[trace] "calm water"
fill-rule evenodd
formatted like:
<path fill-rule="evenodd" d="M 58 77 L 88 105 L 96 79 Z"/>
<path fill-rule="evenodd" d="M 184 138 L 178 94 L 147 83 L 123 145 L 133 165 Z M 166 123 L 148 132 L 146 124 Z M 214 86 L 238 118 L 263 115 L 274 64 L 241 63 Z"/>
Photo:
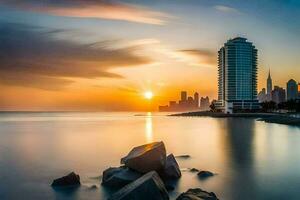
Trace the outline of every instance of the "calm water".
<path fill-rule="evenodd" d="M 155 115 L 139 116 L 134 116 L 134 113 L 1 113 L 0 117 L 0 199 L 98 199 L 105 199 L 107 192 L 102 189 L 98 177 L 108 166 L 118 166 L 121 158 L 134 146 L 154 141 L 164 141 L 168 151 L 176 155 L 183 154 L 190 154 L 193 158 L 186 160 L 178 160 L 181 169 L 194 167 L 213 171 L 219 175 L 204 181 L 200 181 L 195 174 L 186 171 L 172 194 L 172 198 L 189 188 L 198 187 L 209 191 L 213 191 L 222 199 L 228 200 L 279 199 L 299 199 L 300 193 L 300 129 L 284 125 L 270 124 L 249 119 L 180 118 Z M 55 191 L 49 185 L 54 178 L 59 177 L 73 170 L 80 174 L 83 185 L 77 191 Z M 100 188 L 93 190 L 88 188 L 95 183 Z"/>

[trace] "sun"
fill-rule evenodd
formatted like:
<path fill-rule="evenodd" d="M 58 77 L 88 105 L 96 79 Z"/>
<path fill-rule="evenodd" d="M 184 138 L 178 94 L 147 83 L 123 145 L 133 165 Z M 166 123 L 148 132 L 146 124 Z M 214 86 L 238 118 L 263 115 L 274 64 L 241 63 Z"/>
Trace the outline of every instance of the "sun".
<path fill-rule="evenodd" d="M 144 92 L 144 98 L 148 99 L 149 100 L 153 98 L 153 92 L 151 91 L 148 91 Z"/>

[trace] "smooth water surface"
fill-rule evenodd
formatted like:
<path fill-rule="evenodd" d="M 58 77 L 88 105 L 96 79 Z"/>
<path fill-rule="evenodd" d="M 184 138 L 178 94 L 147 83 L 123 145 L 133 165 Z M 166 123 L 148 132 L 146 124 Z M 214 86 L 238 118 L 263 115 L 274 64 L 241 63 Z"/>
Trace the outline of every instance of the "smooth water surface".
<path fill-rule="evenodd" d="M 220 199 L 228 200 L 279 199 L 299 199 L 300 193 L 300 128 L 275 124 L 269 124 L 251 119 L 229 119 L 169 117 L 155 114 L 137 115 L 133 113 L 0 113 L 0 199 L 84 199 L 95 200 L 104 199 L 110 194 L 101 187 L 99 178 L 103 170 L 111 166 L 119 166 L 120 158 L 124 156 L 135 146 L 154 141 L 164 141 L 168 152 L 176 155 L 185 154 L 191 155 L 190 159 L 178 159 L 179 164 L 183 171 L 183 175 L 176 188 L 171 194 L 172 199 L 189 188 L 199 187 L 206 190 L 215 192 Z M 80 174 L 83 185 L 75 190 L 57 191 L 52 189 L 50 185 L 53 179 L 65 175 L 73 170 Z M 214 171 L 217 175 L 204 181 L 198 179 L 197 175 L 183 169 L 194 167 L 200 169 Z M 90 185 L 97 185 L 98 189 L 90 189 Z"/>

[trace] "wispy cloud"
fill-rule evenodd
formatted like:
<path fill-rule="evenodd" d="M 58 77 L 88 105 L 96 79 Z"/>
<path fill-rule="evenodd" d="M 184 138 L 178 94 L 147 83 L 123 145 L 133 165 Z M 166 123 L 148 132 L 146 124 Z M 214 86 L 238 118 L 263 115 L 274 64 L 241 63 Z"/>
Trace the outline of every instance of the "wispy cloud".
<path fill-rule="evenodd" d="M 151 10 L 147 8 L 133 4 L 123 3 L 117 1 L 97 0 L 63 0 L 59 1 L 43 0 L 0 0 L 1 4 L 19 9 L 35 12 L 44 13 L 52 15 L 72 17 L 87 18 L 96 18 L 103 19 L 118 20 L 141 23 L 152 24 L 157 25 L 161 25 L 165 24 L 170 16 L 165 13 Z"/>
<path fill-rule="evenodd" d="M 209 67 L 217 65 L 216 64 L 216 56 L 215 52 L 210 50 L 204 49 L 183 49 L 185 50 L 180 50 L 178 51 L 182 58 L 183 59 L 188 63 L 192 65 Z"/>
<path fill-rule="evenodd" d="M 83 78 L 92 79 L 104 77 L 111 78 L 120 78 L 123 76 L 109 71 L 113 68 L 119 67 L 138 66 L 153 62 L 150 58 L 136 55 L 135 52 L 141 47 L 137 46 L 131 46 L 119 48 L 110 48 L 110 46 L 116 46 L 113 41 L 101 41 L 95 44 L 80 44 L 65 40 L 56 40 L 52 37 L 55 32 L 44 32 L 39 29 L 17 24 L 4 23 L 0 25 L 0 83 L 4 84 L 13 85 L 35 87 L 45 89 L 59 89 L 72 82 L 74 78 Z"/>
<path fill-rule="evenodd" d="M 222 12 L 227 13 L 238 14 L 242 13 L 240 11 L 235 8 L 223 5 L 218 5 L 214 6 L 215 9 Z"/>

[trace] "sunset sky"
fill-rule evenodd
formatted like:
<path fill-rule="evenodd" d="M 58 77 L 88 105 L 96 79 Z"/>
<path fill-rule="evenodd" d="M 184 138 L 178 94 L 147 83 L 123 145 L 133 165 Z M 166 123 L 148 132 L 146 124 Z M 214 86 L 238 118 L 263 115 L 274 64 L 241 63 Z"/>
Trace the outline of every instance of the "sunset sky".
<path fill-rule="evenodd" d="M 212 99 L 217 97 L 217 50 L 230 38 L 241 36 L 248 38 L 258 48 L 259 80 L 258 89 L 264 88 L 268 71 L 270 67 L 274 85 L 285 87 L 288 79 L 292 78 L 300 82 L 300 1 L 296 0 L 162 0 L 140 1 L 64 0 L 0 0 L 0 110 L 56 110 L 135 111 L 156 110 L 157 106 L 167 104 L 169 100 L 178 100 L 180 90 L 187 90 L 191 96 L 196 90 L 203 96 L 208 96 Z M 151 91 L 155 94 L 152 100 L 146 99 L 143 94 L 147 91 Z"/>

